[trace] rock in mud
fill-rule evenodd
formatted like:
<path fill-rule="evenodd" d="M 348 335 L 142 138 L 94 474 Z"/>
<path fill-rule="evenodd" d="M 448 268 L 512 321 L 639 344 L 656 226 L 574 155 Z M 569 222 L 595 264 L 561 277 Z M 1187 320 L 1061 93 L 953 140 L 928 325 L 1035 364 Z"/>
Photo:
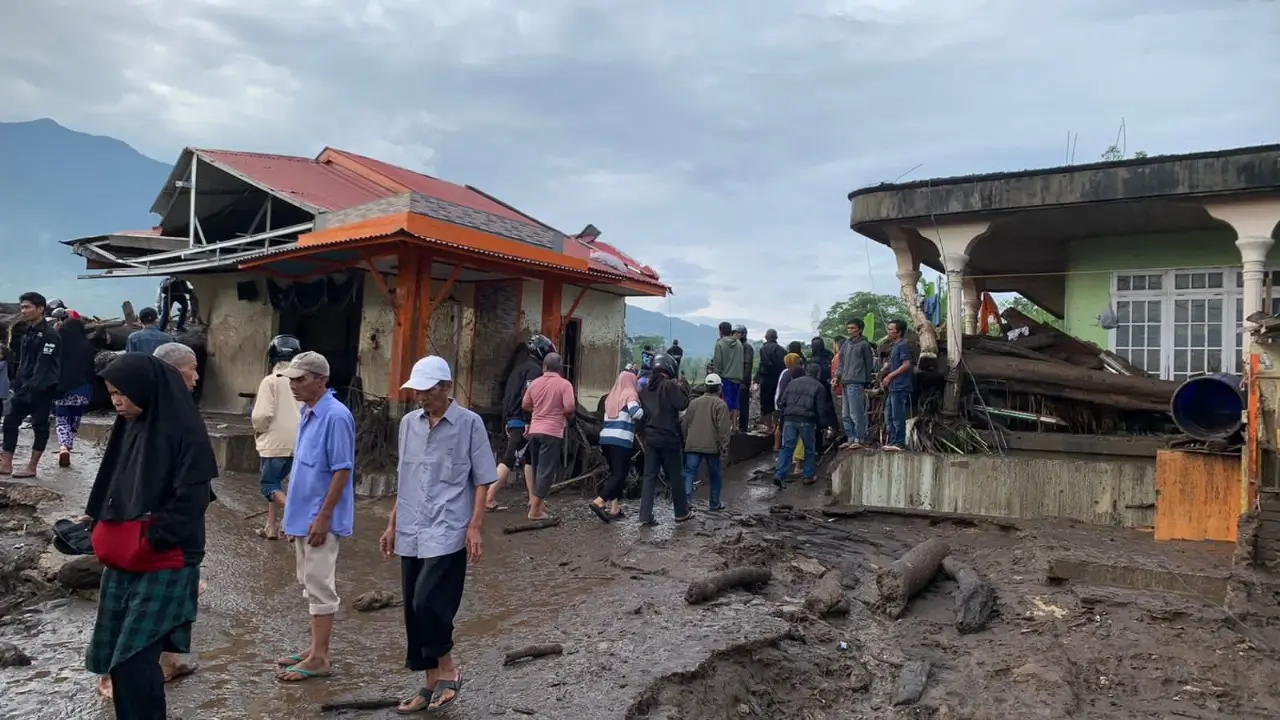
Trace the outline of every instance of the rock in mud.
<path fill-rule="evenodd" d="M 60 585 L 71 590 L 94 590 L 100 586 L 104 566 L 93 556 L 82 556 L 73 559 L 62 565 L 57 572 L 57 580 Z"/>
<path fill-rule="evenodd" d="M 0 668 L 7 667 L 19 667 L 31 665 L 32 661 L 28 655 L 13 644 L 5 642 L 0 642 Z"/>
<path fill-rule="evenodd" d="M 912 661 L 904 664 L 897 678 L 892 702 L 893 706 L 911 705 L 918 701 L 923 694 L 926 687 L 931 666 L 927 661 Z"/>
<path fill-rule="evenodd" d="M 398 596 L 391 592 L 383 590 L 377 590 L 364 593 L 356 597 L 352 602 L 353 609 L 362 612 L 369 612 L 402 605 L 402 601 Z"/>
<path fill-rule="evenodd" d="M 862 692 L 868 690 L 871 686 L 873 680 L 873 676 L 867 667 L 862 662 L 855 662 L 850 673 L 849 681 L 850 689 L 855 692 Z"/>
<path fill-rule="evenodd" d="M 791 566 L 803 573 L 815 576 L 821 576 L 826 572 L 826 568 L 816 560 L 805 557 L 800 557 L 791 562 Z"/>

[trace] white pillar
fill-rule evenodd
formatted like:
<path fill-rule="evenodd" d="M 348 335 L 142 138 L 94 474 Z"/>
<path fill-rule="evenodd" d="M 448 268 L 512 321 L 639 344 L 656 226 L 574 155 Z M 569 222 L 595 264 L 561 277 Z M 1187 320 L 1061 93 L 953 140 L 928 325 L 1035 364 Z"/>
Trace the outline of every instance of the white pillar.
<path fill-rule="evenodd" d="M 921 229 L 921 234 L 934 242 L 938 249 L 947 273 L 948 283 L 947 350 L 948 364 L 953 368 L 957 367 L 962 357 L 962 339 L 964 332 L 964 272 L 968 262 L 970 253 L 978 238 L 988 230 L 989 223 L 984 221 L 933 226 L 927 229 Z"/>
<path fill-rule="evenodd" d="M 977 278 L 965 277 L 963 283 L 964 305 L 965 313 L 964 330 L 965 334 L 972 335 L 978 334 L 979 314 L 981 303 L 981 295 Z"/>
<path fill-rule="evenodd" d="M 900 281 L 901 297 L 907 308 L 918 336 L 921 364 L 936 359 L 938 350 L 935 330 L 920 308 L 920 301 L 917 289 L 920 278 L 919 264 L 911 245 L 915 232 L 913 228 L 902 226 L 890 226 L 887 230 L 891 247 L 894 252 L 898 270 L 896 274 Z M 919 238 L 915 238 L 915 242 L 919 242 Z"/>
<path fill-rule="evenodd" d="M 1236 246 L 1241 254 L 1243 286 L 1243 331 L 1241 335 L 1242 369 L 1247 371 L 1252 342 L 1250 315 L 1263 309 L 1263 296 L 1267 257 L 1274 243 L 1273 234 L 1280 219 L 1280 201 L 1269 199 L 1221 200 L 1204 202 L 1204 208 L 1214 217 L 1230 225 L 1237 234 Z"/>

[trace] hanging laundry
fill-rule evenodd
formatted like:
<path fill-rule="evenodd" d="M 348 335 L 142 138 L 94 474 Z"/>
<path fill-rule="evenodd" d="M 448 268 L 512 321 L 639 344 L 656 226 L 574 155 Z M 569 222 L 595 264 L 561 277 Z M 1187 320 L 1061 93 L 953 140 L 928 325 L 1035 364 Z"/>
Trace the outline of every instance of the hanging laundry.
<path fill-rule="evenodd" d="M 995 324 L 999 325 L 1000 312 L 996 303 L 990 293 L 984 291 L 983 293 L 978 315 L 978 334 L 983 335 L 988 334 L 991 322 L 994 320 Z"/>
<path fill-rule="evenodd" d="M 942 320 L 942 304 L 938 295 L 931 295 L 925 297 L 922 303 L 922 309 L 929 322 L 936 327 L 940 325 Z"/>

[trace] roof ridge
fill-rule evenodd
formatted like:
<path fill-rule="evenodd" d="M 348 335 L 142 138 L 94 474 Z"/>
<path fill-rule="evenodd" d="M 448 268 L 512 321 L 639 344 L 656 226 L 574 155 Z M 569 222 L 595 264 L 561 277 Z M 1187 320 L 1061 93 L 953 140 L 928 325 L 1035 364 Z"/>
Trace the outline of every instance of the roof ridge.
<path fill-rule="evenodd" d="M 245 157 L 264 158 L 269 158 L 287 160 L 298 160 L 318 164 L 314 159 L 303 156 L 274 153 L 267 153 L 248 151 L 228 150 L 208 148 L 188 148 L 195 153 L 212 153 Z"/>

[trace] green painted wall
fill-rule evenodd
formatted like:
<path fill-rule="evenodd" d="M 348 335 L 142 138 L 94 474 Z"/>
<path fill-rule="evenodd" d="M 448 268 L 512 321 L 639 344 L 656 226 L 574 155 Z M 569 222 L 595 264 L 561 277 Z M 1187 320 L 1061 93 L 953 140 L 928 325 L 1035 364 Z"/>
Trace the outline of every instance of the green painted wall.
<path fill-rule="evenodd" d="M 1154 269 L 1210 267 L 1239 267 L 1241 263 L 1239 251 L 1234 245 L 1235 233 L 1229 230 L 1191 233 L 1176 233 L 1090 238 L 1072 242 L 1068 247 L 1068 273 L 1065 289 L 1065 330 L 1072 335 L 1105 348 L 1109 345 L 1107 331 L 1098 326 L 1097 317 L 1109 306 L 1112 271 Z M 1267 263 L 1274 266 L 1280 252 L 1273 248 Z"/>

